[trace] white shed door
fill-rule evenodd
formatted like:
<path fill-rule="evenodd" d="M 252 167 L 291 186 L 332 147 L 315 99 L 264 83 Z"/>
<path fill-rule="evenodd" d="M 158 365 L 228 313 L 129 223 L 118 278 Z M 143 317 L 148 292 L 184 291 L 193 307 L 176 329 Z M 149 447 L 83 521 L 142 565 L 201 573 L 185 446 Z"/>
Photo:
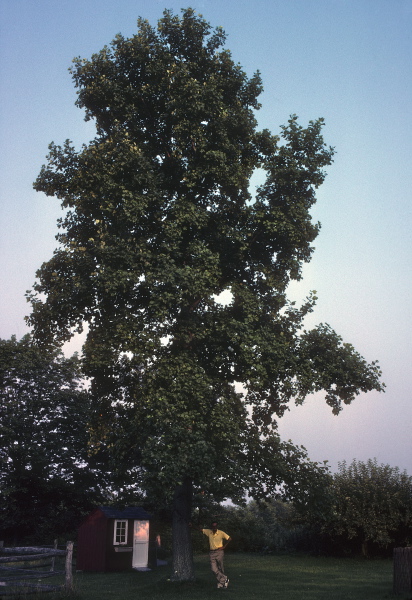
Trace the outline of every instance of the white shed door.
<path fill-rule="evenodd" d="M 148 564 L 149 535 L 149 521 L 145 520 L 134 520 L 134 531 L 133 554 L 133 559 L 132 564 L 133 568 L 146 568 Z"/>

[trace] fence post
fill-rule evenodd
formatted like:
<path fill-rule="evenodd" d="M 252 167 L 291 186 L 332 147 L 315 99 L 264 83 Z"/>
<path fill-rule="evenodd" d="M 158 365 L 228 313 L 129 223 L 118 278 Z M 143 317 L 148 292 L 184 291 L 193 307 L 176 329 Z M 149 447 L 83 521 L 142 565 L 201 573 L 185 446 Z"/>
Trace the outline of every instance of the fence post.
<path fill-rule="evenodd" d="M 51 563 L 51 567 L 50 571 L 53 572 L 55 569 L 55 556 L 53 556 L 52 559 Z M 54 541 L 54 550 L 57 550 L 58 548 L 58 541 L 56 538 Z"/>
<path fill-rule="evenodd" d="M 66 552 L 65 575 L 65 587 L 66 591 L 73 591 L 72 563 L 73 559 L 73 542 L 68 540 L 66 547 Z"/>
<path fill-rule="evenodd" d="M 405 548 L 395 548 L 393 558 L 394 558 L 393 567 L 393 590 L 394 594 L 401 594 L 410 592 L 412 589 L 412 547 L 407 547 Z"/>

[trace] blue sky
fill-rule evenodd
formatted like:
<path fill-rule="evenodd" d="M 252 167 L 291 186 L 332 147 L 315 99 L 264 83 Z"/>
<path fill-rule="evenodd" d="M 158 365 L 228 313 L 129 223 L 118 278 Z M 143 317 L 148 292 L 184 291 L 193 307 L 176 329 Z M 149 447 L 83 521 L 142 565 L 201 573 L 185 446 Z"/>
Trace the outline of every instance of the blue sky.
<path fill-rule="evenodd" d="M 289 290 L 294 299 L 304 298 L 310 290 L 318 290 L 318 305 L 307 326 L 327 322 L 369 360 L 379 359 L 387 389 L 385 394 L 372 393 L 360 396 L 336 418 L 319 395 L 287 413 L 279 423 L 280 435 L 306 447 L 312 460 L 328 460 L 335 471 L 338 461 L 373 458 L 412 473 L 411 433 L 412 413 L 410 383 L 412 327 L 412 163 L 412 0 L 200 0 L 189 4 L 215 26 L 222 25 L 228 36 L 226 46 L 249 75 L 260 69 L 264 86 L 258 123 L 276 133 L 294 112 L 302 124 L 322 116 L 326 119 L 325 139 L 337 152 L 312 215 L 323 224 L 312 262 L 305 267 L 303 281 Z M 45 160 L 48 144 L 71 138 L 77 147 L 94 137 L 93 125 L 83 121 L 83 114 L 74 104 L 76 95 L 68 69 L 74 56 L 91 57 L 120 32 L 127 37 L 134 34 L 139 15 L 155 24 L 166 7 L 178 12 L 190 2 L 126 0 L 0 0 L 0 133 L 2 148 L 0 161 L 0 338 L 20 337 L 27 331 L 23 319 L 29 309 L 23 294 L 32 286 L 37 268 L 52 255 L 60 210 L 59 202 L 33 191 L 32 184 Z"/>

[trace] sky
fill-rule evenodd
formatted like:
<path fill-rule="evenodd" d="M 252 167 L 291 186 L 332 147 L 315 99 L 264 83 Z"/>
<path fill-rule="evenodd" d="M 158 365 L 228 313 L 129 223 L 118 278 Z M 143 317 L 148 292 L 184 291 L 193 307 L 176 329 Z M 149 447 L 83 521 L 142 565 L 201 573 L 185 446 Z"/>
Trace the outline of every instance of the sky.
<path fill-rule="evenodd" d="M 222 26 L 228 35 L 226 46 L 250 77 L 258 69 L 263 79 L 262 109 L 256 115 L 260 126 L 277 134 L 292 114 L 297 114 L 302 125 L 321 116 L 325 118 L 324 140 L 336 149 L 335 160 L 319 193 L 313 216 L 322 226 L 311 263 L 305 266 L 303 281 L 290 287 L 290 298 L 299 301 L 314 289 L 319 299 L 315 310 L 306 323 L 307 327 L 326 322 L 369 361 L 379 359 L 387 392 L 362 394 L 338 416 L 333 416 L 321 394 L 308 398 L 303 406 L 291 408 L 279 422 L 280 436 L 306 448 L 312 461 L 328 461 L 333 472 L 342 461 L 374 459 L 412 474 L 412 406 L 411 401 L 412 329 L 412 0 L 193 0 L 186 3 L 167 0 L 0 0 L 0 338 L 21 337 L 28 331 L 23 317 L 31 311 L 24 294 L 32 287 L 37 269 L 50 258 L 56 246 L 57 220 L 61 215 L 60 202 L 33 191 L 32 184 L 45 161 L 50 141 L 61 144 L 69 137 L 78 149 L 94 137 L 93 124 L 84 122 L 84 114 L 75 106 L 76 92 L 68 70 L 74 57 L 89 58 L 120 33 L 127 37 L 136 33 L 139 15 L 155 25 L 166 7 L 177 13 L 190 5 L 214 26 Z M 78 349 L 75 342 L 65 350 L 69 353 Z"/>

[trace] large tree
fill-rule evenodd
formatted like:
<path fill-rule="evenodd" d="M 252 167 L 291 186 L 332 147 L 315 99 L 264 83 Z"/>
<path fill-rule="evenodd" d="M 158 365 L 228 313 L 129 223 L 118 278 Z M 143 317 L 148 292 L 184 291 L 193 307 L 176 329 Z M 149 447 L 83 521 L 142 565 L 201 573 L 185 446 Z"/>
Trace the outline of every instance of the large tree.
<path fill-rule="evenodd" d="M 187 8 L 180 17 L 166 10 L 156 29 L 140 19 L 137 33 L 128 40 L 120 36 L 89 60 L 75 59 L 72 74 L 78 93 L 77 103 L 96 124 L 96 138 L 76 152 L 69 140 L 62 146 L 51 144 L 48 159 L 35 184 L 37 190 L 60 199 L 65 213 L 60 222 L 59 247 L 52 258 L 40 268 L 31 298 L 33 310 L 29 320 L 38 341 L 64 341 L 88 324 L 83 360 L 96 398 L 96 417 L 92 428 L 95 441 L 109 445 L 119 464 L 134 462 L 136 477 L 144 490 L 174 500 L 174 579 L 193 578 L 188 525 L 192 492 L 205 491 L 217 498 L 268 494 L 289 477 L 290 490 L 297 486 L 299 452 L 278 439 L 275 419 L 283 414 L 291 400 L 301 403 L 308 394 L 324 388 L 327 401 L 336 413 L 359 392 L 381 388 L 377 363 L 369 364 L 326 325 L 309 332 L 302 331 L 304 318 L 314 307 L 313 295 L 299 308 L 288 302 L 285 294 L 290 280 L 300 280 L 302 264 L 310 259 L 320 226 L 311 222 L 310 209 L 334 152 L 321 138 L 322 118 L 302 128 L 294 115 L 278 136 L 258 130 L 255 115 L 262 86 L 259 72 L 249 78 L 223 47 L 225 36 L 220 28 L 213 30 L 203 18 Z M 252 197 L 249 180 L 257 168 L 266 174 L 266 180 Z"/>

